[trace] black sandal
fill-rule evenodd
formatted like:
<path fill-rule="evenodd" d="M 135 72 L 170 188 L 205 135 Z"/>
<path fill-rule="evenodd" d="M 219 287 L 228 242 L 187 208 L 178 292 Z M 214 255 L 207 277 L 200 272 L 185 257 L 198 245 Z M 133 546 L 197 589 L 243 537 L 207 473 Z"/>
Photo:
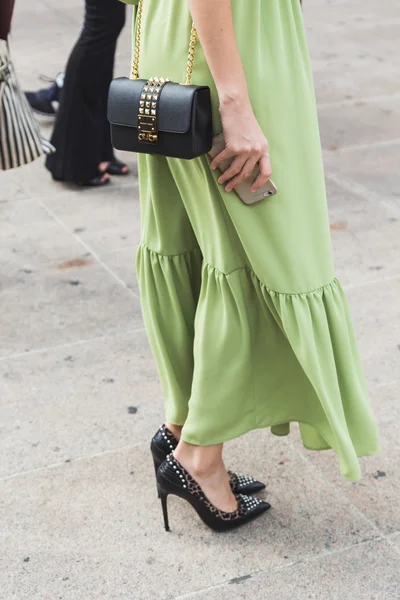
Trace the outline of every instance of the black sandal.
<path fill-rule="evenodd" d="M 107 170 L 101 172 L 98 168 L 96 175 L 91 179 L 84 182 L 79 182 L 81 183 L 77 184 L 83 187 L 97 187 L 106 185 L 110 183 L 110 178 L 108 177 Z M 105 180 L 104 178 L 105 174 L 107 176 Z"/>
<path fill-rule="evenodd" d="M 121 161 L 115 158 L 113 160 L 109 161 L 108 166 L 105 171 L 107 174 L 115 176 L 113 175 L 119 176 L 126 175 L 130 172 L 129 171 L 128 165 L 127 165 Z M 126 171 L 123 170 L 126 169 Z"/>

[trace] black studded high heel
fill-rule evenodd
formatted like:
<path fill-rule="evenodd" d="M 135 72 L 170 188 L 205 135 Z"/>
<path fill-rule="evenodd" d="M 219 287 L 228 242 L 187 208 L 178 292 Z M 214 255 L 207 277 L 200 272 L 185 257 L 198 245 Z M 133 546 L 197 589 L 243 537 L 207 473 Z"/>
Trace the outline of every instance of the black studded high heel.
<path fill-rule="evenodd" d="M 236 494 L 237 508 L 234 512 L 225 512 L 215 507 L 207 498 L 200 486 L 171 453 L 160 466 L 157 472 L 157 482 L 163 511 L 165 530 L 170 531 L 167 506 L 167 495 L 175 495 L 188 501 L 193 507 L 201 519 L 207 526 L 216 531 L 226 531 L 251 521 L 270 508 L 270 504 L 256 498 L 242 494 Z"/>
<path fill-rule="evenodd" d="M 153 457 L 156 476 L 159 467 L 166 458 L 168 454 L 172 452 L 178 445 L 178 440 L 170 430 L 163 424 L 160 427 L 154 436 L 151 441 L 151 450 Z M 230 483 L 233 493 L 252 494 L 259 492 L 266 488 L 265 484 L 257 480 L 250 476 L 228 471 L 230 478 Z"/>

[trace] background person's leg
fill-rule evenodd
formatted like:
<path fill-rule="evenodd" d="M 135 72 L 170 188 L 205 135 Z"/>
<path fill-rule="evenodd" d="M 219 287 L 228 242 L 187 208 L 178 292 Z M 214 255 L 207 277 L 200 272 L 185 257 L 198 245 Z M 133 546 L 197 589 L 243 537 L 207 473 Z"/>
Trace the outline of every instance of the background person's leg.
<path fill-rule="evenodd" d="M 84 26 L 81 35 L 70 56 L 66 70 L 60 105 L 51 142 L 56 146 L 56 154 L 46 161 L 46 165 L 56 179 L 78 183 L 87 181 L 96 175 L 97 169 L 102 160 L 106 122 L 106 106 L 108 89 L 113 73 L 114 58 L 117 40 L 125 21 L 125 6 L 117 0 L 86 0 L 86 6 Z"/>

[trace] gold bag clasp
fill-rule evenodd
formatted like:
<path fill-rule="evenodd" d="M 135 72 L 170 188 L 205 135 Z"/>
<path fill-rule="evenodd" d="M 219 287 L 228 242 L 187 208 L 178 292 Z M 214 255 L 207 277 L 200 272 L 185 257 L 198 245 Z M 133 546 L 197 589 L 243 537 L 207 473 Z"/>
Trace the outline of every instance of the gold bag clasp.
<path fill-rule="evenodd" d="M 167 79 L 154 77 L 148 80 L 142 91 L 139 104 L 138 125 L 138 141 L 144 143 L 158 144 L 158 139 L 157 114 L 157 110 L 160 91 L 165 83 L 170 81 Z"/>

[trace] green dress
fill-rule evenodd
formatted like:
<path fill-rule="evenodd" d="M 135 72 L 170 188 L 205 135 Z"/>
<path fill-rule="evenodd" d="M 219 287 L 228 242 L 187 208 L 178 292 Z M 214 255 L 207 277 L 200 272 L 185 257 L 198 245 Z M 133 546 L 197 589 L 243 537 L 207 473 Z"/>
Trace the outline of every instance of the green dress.
<path fill-rule="evenodd" d="M 376 454 L 379 450 L 378 434 L 367 392 L 346 297 L 334 273 L 322 159 L 312 76 L 299 0 L 231 0 L 238 44 L 246 73 L 250 97 L 257 118 L 269 142 L 274 178 L 279 194 L 251 208 L 243 204 L 234 192 L 228 193 L 219 184 L 206 156 L 190 161 L 146 155 L 138 155 L 142 229 L 142 239 L 137 256 L 137 274 L 141 292 L 143 316 L 161 380 L 167 420 L 183 426 L 182 438 L 191 444 L 206 445 L 227 441 L 254 429 L 269 428 L 275 435 L 288 435 L 291 422 L 299 422 L 303 445 L 310 450 L 335 449 L 343 476 L 353 481 L 360 478 L 359 456 Z M 184 82 L 191 18 L 185 0 L 144 0 L 139 77 L 157 76 Z M 216 89 L 199 42 L 196 52 L 192 83 L 211 86 L 214 134 L 221 131 Z"/>

